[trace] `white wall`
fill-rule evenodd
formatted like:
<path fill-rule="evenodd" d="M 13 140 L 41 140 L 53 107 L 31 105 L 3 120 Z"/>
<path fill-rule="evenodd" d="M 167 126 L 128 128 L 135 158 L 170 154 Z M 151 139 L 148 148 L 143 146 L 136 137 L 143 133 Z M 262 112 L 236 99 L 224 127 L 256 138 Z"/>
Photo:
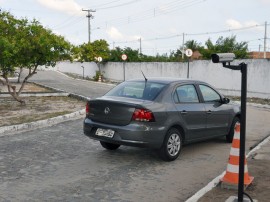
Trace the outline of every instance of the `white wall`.
<path fill-rule="evenodd" d="M 82 62 L 84 63 L 78 62 L 74 62 L 64 61 L 62 62 L 58 62 L 55 67 L 50 67 L 40 66 L 39 65 L 38 70 L 55 70 L 60 71 L 66 73 L 71 73 L 83 76 L 83 68 L 84 70 L 84 76 L 87 77 L 92 78 L 96 75 L 96 71 L 100 70 L 95 62 Z M 83 66 L 84 68 L 81 67 Z"/>
<path fill-rule="evenodd" d="M 193 79 L 205 81 L 219 89 L 224 95 L 235 95 L 240 96 L 241 84 L 241 75 L 240 71 L 235 71 L 222 67 L 222 64 L 215 64 L 207 60 L 198 60 L 190 62 L 190 78 Z M 170 77 L 187 78 L 187 63 L 169 62 L 162 62 L 164 63 L 155 62 L 149 63 L 143 62 L 141 63 L 125 63 L 125 79 L 127 80 L 135 78 L 143 78 L 141 71 L 143 71 L 146 77 Z M 248 97 L 257 97 L 270 99 L 270 60 L 266 59 L 258 59 L 254 60 L 248 59 L 246 60 L 236 60 L 233 64 L 237 65 L 244 61 L 248 66 L 248 82 L 247 80 Z M 74 73 L 79 75 L 83 75 L 83 70 L 81 66 L 84 66 L 84 71 L 84 75 L 92 78 L 99 69 L 96 63 L 92 62 L 91 63 L 69 62 L 59 62 L 53 69 L 57 71 Z M 101 70 L 103 73 L 105 78 L 114 81 L 124 81 L 124 62 L 110 62 L 100 65 Z"/>
<path fill-rule="evenodd" d="M 56 70 L 63 72 L 70 73 L 72 73 L 77 74 L 82 76 L 83 74 L 83 68 L 84 70 L 84 76 L 87 77 L 91 78 L 96 75 L 96 71 L 98 71 L 98 67 L 96 63 L 94 62 L 82 62 L 84 63 L 78 62 L 72 62 L 74 63 L 66 62 L 60 62 L 55 65 Z M 83 66 L 84 68 L 81 67 Z"/>
<path fill-rule="evenodd" d="M 236 95 L 240 96 L 241 84 L 241 75 L 240 71 L 235 71 L 222 67 L 222 64 L 215 64 L 210 61 L 202 60 L 199 60 L 190 62 L 190 78 L 205 81 L 221 90 L 222 93 L 226 95 Z M 143 78 L 141 71 L 143 71 L 146 77 L 172 77 L 187 78 L 187 63 L 179 63 L 175 62 L 169 63 L 147 63 L 144 62 L 140 63 L 125 63 L 125 76 L 126 80 L 136 78 Z M 254 60 L 249 59 L 245 60 L 236 60 L 233 64 L 237 65 L 244 61 L 248 66 L 248 80 L 247 85 L 248 93 L 248 97 L 257 97 L 270 99 L 270 61 L 266 59 L 258 59 Z M 100 70 L 104 71 L 104 76 L 108 79 L 118 81 L 124 81 L 124 63 L 109 62 L 102 66 Z"/>

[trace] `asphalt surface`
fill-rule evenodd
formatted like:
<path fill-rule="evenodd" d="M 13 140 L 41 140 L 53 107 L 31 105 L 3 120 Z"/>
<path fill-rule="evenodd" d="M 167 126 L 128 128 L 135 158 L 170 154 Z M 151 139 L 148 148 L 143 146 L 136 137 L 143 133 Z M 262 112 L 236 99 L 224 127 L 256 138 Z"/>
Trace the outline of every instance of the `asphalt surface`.
<path fill-rule="evenodd" d="M 117 151 L 107 151 L 100 146 L 99 142 L 89 139 L 83 135 L 82 127 L 83 119 L 74 121 L 70 121 L 50 127 L 14 134 L 7 134 L 0 138 L 0 201 L 130 201 L 167 201 L 184 201 L 191 196 L 226 169 L 231 145 L 226 143 L 223 138 L 184 146 L 181 155 L 175 162 L 162 162 L 154 150 L 121 146 Z M 63 76 L 56 72 L 40 72 L 31 80 L 93 98 L 104 93 L 113 86 L 71 79 Z M 246 149 L 250 147 L 270 133 L 270 110 L 248 107 L 247 116 L 247 134 Z"/>
<path fill-rule="evenodd" d="M 102 83 L 93 82 L 75 79 L 73 79 L 55 71 L 40 71 L 32 77 L 29 81 L 36 82 L 55 88 L 63 90 L 67 92 L 73 93 L 85 96 L 91 98 L 95 98 L 100 96 L 104 94 L 114 87 L 113 85 L 109 85 Z"/>

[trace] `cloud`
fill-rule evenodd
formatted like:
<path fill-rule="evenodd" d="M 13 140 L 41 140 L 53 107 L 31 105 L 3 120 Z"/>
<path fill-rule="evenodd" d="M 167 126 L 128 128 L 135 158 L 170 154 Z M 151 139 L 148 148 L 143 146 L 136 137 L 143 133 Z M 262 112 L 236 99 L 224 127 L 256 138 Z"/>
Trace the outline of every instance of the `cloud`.
<path fill-rule="evenodd" d="M 228 28 L 233 29 L 240 29 L 245 27 L 249 27 L 258 25 L 261 24 L 253 20 L 249 21 L 243 22 L 242 23 L 238 21 L 233 19 L 230 19 L 226 21 L 226 24 Z"/>
<path fill-rule="evenodd" d="M 230 19 L 226 21 L 226 24 L 229 28 L 234 29 L 238 29 L 243 27 L 243 26 L 240 22 L 233 19 Z"/>
<path fill-rule="evenodd" d="M 59 11 L 73 15 L 76 14 L 81 15 L 84 13 L 79 11 L 81 11 L 82 7 L 73 0 L 38 0 L 39 3 L 44 6 L 50 9 L 56 10 Z"/>
<path fill-rule="evenodd" d="M 110 38 L 114 40 L 122 40 L 124 38 L 123 34 L 119 32 L 119 30 L 114 27 L 110 27 L 112 28 L 107 29 L 107 31 L 106 31 Z"/>
<path fill-rule="evenodd" d="M 119 41 L 123 41 L 138 40 L 139 38 L 143 38 L 141 36 L 137 35 L 135 35 L 129 36 L 122 33 L 116 28 L 114 27 L 110 27 L 110 28 L 106 30 L 108 31 L 106 31 L 109 36 L 112 40 Z"/>
<path fill-rule="evenodd" d="M 270 0 L 260 0 L 260 2 L 262 2 L 264 4 L 270 4 Z"/>

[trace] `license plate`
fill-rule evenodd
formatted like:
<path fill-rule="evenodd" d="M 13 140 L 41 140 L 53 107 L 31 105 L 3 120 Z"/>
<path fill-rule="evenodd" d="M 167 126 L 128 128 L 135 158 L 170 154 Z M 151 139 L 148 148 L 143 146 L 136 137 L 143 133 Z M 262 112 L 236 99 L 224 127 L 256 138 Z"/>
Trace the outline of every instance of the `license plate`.
<path fill-rule="evenodd" d="M 107 137 L 112 138 L 114 135 L 115 131 L 114 131 L 110 129 L 106 129 L 98 128 L 96 132 L 96 135 L 99 136 Z"/>

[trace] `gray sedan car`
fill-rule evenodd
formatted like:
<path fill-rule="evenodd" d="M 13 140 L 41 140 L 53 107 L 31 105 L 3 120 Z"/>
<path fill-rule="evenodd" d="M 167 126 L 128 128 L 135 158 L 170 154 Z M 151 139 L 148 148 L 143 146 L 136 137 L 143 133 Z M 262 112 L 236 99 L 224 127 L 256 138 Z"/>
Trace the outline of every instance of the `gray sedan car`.
<path fill-rule="evenodd" d="M 172 78 L 150 78 L 148 79 L 140 79 L 127 81 L 120 84 L 101 97 L 87 102 L 86 109 L 86 117 L 84 121 L 84 133 L 89 137 L 100 141 L 101 145 L 105 148 L 111 150 L 117 149 L 120 145 L 124 145 L 142 147 L 148 147 L 158 149 L 163 159 L 167 161 L 175 160 L 179 156 L 183 144 L 217 137 L 224 136 L 228 142 L 232 142 L 236 122 L 239 122 L 240 116 L 240 110 L 239 106 L 229 104 L 230 100 L 222 95 L 210 85 L 201 81 Z"/>

